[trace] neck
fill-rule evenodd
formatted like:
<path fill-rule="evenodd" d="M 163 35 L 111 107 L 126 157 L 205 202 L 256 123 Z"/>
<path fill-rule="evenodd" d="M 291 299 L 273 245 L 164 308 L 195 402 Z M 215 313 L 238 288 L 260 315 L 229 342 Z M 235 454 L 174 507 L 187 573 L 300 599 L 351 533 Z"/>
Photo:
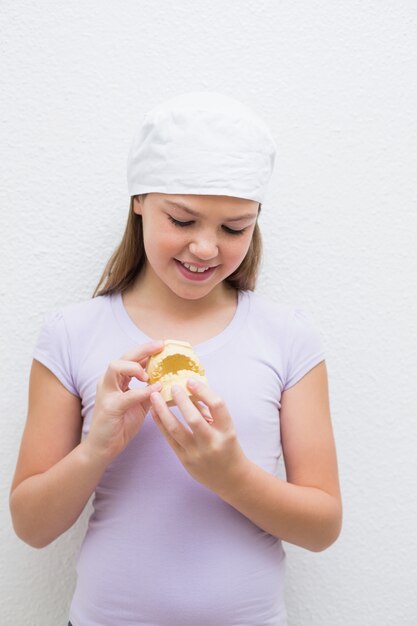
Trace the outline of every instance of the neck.
<path fill-rule="evenodd" d="M 138 276 L 132 286 L 125 294 L 125 302 L 129 302 L 132 307 L 138 306 L 151 310 L 159 310 L 161 313 L 166 312 L 171 318 L 176 317 L 182 320 L 195 318 L 204 313 L 206 314 L 213 310 L 217 310 L 226 305 L 236 302 L 237 295 L 236 290 L 225 283 L 221 283 L 212 289 L 206 296 L 196 299 L 183 298 L 179 296 L 170 289 L 161 281 L 144 269 Z"/>

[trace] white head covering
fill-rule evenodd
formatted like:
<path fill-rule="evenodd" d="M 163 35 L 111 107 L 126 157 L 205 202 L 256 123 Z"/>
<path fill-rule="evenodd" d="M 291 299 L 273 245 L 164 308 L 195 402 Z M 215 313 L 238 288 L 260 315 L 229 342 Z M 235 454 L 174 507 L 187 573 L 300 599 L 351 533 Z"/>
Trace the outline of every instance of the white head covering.
<path fill-rule="evenodd" d="M 263 202 L 275 161 L 276 145 L 272 136 L 262 119 L 245 105 L 231 97 L 215 92 L 208 91 L 186 93 L 172 98 L 146 113 L 142 124 L 135 135 L 129 153 L 127 169 L 128 188 L 130 196 L 151 192 L 174 194 L 197 194 L 233 196 Z"/>

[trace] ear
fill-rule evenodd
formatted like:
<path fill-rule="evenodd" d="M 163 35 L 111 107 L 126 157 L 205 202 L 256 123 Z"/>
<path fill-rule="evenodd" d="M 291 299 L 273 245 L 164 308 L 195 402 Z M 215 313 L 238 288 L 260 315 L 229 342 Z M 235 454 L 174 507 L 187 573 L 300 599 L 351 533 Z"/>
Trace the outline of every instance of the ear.
<path fill-rule="evenodd" d="M 138 215 L 142 215 L 143 203 L 142 197 L 140 196 L 134 196 L 133 198 L 132 205 L 133 211 Z"/>

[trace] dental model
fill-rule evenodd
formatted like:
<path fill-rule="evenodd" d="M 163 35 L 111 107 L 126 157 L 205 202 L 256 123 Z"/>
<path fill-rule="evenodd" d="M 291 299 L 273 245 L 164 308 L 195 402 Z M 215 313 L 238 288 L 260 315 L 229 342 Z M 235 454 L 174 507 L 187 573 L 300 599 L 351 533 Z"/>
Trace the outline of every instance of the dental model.
<path fill-rule="evenodd" d="M 187 342 L 174 340 L 165 340 L 165 346 L 162 351 L 150 357 L 146 369 L 149 376 L 148 384 L 153 384 L 159 381 L 162 385 L 162 389 L 160 393 L 169 406 L 175 404 L 171 392 L 171 385 L 176 384 L 181 385 L 185 390 L 189 396 L 193 399 L 192 393 L 187 386 L 187 378 L 192 377 L 206 383 L 208 382 L 205 376 L 205 372 L 193 350 L 191 345 Z"/>

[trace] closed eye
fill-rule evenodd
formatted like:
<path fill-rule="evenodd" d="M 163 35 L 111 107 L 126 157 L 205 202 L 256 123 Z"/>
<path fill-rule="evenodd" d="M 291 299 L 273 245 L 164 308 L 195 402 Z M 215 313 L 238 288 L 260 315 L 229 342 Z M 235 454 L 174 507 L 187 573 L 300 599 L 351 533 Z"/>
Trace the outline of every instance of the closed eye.
<path fill-rule="evenodd" d="M 193 225 L 194 221 L 193 220 L 189 221 L 181 221 L 174 218 L 170 215 L 168 215 L 169 220 L 176 226 L 182 228 Z M 240 235 L 244 233 L 247 228 L 239 229 L 240 230 L 232 229 L 226 226 L 222 226 L 223 230 L 227 233 L 231 235 Z"/>
<path fill-rule="evenodd" d="M 247 229 L 248 228 L 244 228 L 239 230 L 232 229 L 226 226 L 223 226 L 223 228 L 228 234 L 235 235 L 240 235 L 244 233 Z"/>
<path fill-rule="evenodd" d="M 168 216 L 169 218 L 172 223 L 177 226 L 181 227 L 185 227 L 193 224 L 193 221 L 183 221 L 177 220 L 171 216 L 169 214 Z"/>

